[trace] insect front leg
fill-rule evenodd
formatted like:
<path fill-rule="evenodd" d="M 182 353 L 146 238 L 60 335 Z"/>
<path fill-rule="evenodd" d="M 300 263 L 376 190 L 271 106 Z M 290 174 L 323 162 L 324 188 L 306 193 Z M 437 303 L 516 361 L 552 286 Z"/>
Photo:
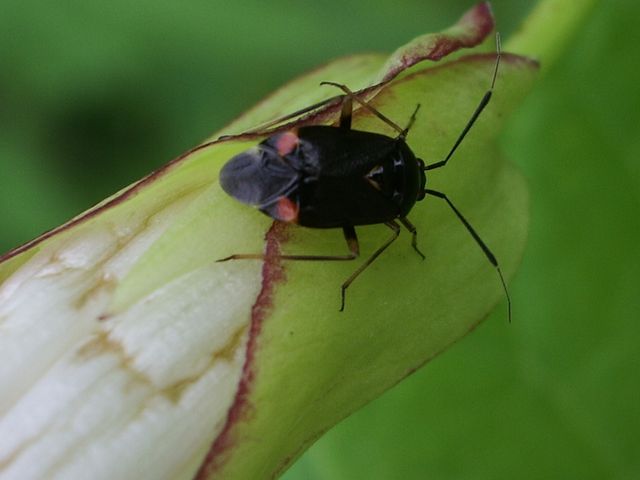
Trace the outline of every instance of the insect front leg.
<path fill-rule="evenodd" d="M 405 217 L 401 217 L 399 220 L 403 225 L 412 235 L 412 246 L 414 250 L 418 253 L 423 260 L 425 259 L 425 255 L 420 251 L 417 245 L 417 230 L 415 226 Z"/>

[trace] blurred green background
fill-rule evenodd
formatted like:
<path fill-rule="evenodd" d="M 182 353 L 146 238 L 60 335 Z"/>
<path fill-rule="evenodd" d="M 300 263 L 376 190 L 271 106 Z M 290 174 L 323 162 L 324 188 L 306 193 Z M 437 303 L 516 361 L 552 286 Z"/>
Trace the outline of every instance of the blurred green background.
<path fill-rule="evenodd" d="M 514 324 L 505 323 L 503 309 L 448 352 L 328 433 L 285 475 L 286 480 L 313 479 L 640 478 L 640 126 L 639 3 L 621 0 L 601 3 L 576 37 L 563 60 L 551 69 L 515 117 L 503 137 L 504 148 L 525 173 L 531 188 L 532 232 L 522 267 L 512 283 Z M 2 0 L 0 10 L 0 251 L 5 251 L 68 219 L 201 141 L 285 81 L 335 57 L 358 52 L 392 50 L 417 35 L 450 25 L 472 1 L 424 1 L 237 2 L 203 1 L 22 2 Z M 493 1 L 499 28 L 507 40 L 534 1 Z"/>

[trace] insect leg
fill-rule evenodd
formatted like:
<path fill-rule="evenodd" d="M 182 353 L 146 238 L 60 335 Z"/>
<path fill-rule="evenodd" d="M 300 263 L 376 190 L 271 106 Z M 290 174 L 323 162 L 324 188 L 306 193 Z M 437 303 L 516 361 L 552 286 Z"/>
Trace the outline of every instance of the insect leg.
<path fill-rule="evenodd" d="M 404 139 L 413 125 L 415 121 L 418 112 L 421 106 L 418 102 L 414 111 L 411 116 L 409 121 L 407 125 L 399 137 Z"/>
<path fill-rule="evenodd" d="M 343 101 L 340 118 L 339 127 L 342 129 L 349 130 L 351 129 L 352 113 L 353 106 L 352 103 L 352 99 L 350 96 L 346 96 Z"/>
<path fill-rule="evenodd" d="M 393 235 L 380 247 L 355 271 L 351 275 L 341 286 L 341 304 L 340 311 L 344 311 L 346 290 L 361 273 L 399 236 L 400 230 L 400 226 L 394 221 L 384 223 L 393 231 Z"/>
<path fill-rule="evenodd" d="M 509 322 L 511 322 L 511 301 L 505 281 L 497 260 L 496 258 L 489 248 L 483 241 L 474 229 L 461 213 L 448 198 L 445 193 L 429 189 L 425 189 L 425 193 L 445 200 L 449 206 L 460 220 L 471 235 L 482 250 L 489 261 L 495 268 L 498 274 L 506 296 L 508 307 L 508 314 Z"/>
<path fill-rule="evenodd" d="M 489 102 L 492 96 L 496 79 L 501 56 L 500 34 L 496 31 L 496 61 L 491 82 L 490 87 L 485 93 L 463 130 L 459 136 L 448 154 L 444 160 L 433 163 L 424 167 L 424 170 L 430 170 L 439 168 L 445 166 L 463 140 L 482 112 Z"/>
<path fill-rule="evenodd" d="M 351 97 L 338 96 L 334 96 L 286 115 L 277 118 L 245 132 L 243 133 L 259 133 L 286 121 L 300 116 L 336 101 L 342 98 L 342 106 L 340 120 L 340 128 L 351 129 L 352 105 Z M 228 136 L 223 136 L 223 138 Z"/>
<path fill-rule="evenodd" d="M 398 132 L 400 136 L 405 136 L 404 130 L 391 120 L 376 109 L 372 107 L 365 101 L 361 99 L 345 85 L 333 82 L 322 81 L 320 85 L 330 85 L 339 88 L 347 94 L 351 98 L 359 104 L 365 109 L 376 116 L 391 127 Z"/>
<path fill-rule="evenodd" d="M 425 259 L 425 255 L 421 252 L 417 246 L 417 231 L 414 225 L 405 217 L 398 218 L 403 225 L 412 235 L 412 246 L 416 252 L 420 255 L 423 260 Z"/>
<path fill-rule="evenodd" d="M 347 227 L 343 227 L 343 233 L 349 249 L 350 253 L 343 255 L 326 256 L 322 255 L 280 255 L 278 258 L 286 260 L 309 261 L 346 261 L 356 259 L 359 255 L 359 244 L 354 227 L 349 226 Z M 264 254 L 236 254 L 217 260 L 217 262 L 222 262 L 232 260 L 261 259 L 263 260 L 266 258 Z"/>
<path fill-rule="evenodd" d="M 320 261 L 336 261 L 355 260 L 359 255 L 359 244 L 355 230 L 353 226 L 349 226 L 347 227 L 343 227 L 343 233 L 350 253 L 345 255 L 324 256 L 320 255 L 283 255 L 279 257 L 286 260 Z"/>

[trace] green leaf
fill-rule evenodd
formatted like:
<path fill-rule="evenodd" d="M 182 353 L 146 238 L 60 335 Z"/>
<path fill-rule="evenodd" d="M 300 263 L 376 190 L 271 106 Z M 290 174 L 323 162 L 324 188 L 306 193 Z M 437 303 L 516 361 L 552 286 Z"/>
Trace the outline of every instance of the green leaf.
<path fill-rule="evenodd" d="M 221 466 L 224 478 L 252 478 L 262 472 L 280 469 L 330 426 L 432 358 L 484 318 L 504 295 L 495 271 L 446 205 L 432 198 L 415 208 L 411 216 L 421 233 L 420 243 L 428 258 L 422 263 L 403 236 L 355 282 L 348 292 L 346 312 L 339 314 L 339 285 L 353 271 L 353 265 L 291 263 L 286 266 L 286 279 L 276 290 L 272 313 L 261 327 L 252 363 L 244 367 L 256 371 L 247 400 L 248 419 L 232 426 L 228 461 Z M 500 94 L 447 170 L 432 176 L 432 186 L 448 193 L 472 222 L 511 273 L 521 255 L 526 235 L 527 197 L 524 183 L 513 167 L 503 161 L 493 141 L 503 119 L 529 89 L 535 70 L 533 63 L 519 57 L 507 56 L 500 72 Z M 482 94 L 494 63 L 493 56 L 466 57 L 442 67 L 418 72 L 382 90 L 372 104 L 392 118 L 407 120 L 416 102 L 426 105 L 408 140 L 421 158 L 437 160 L 446 154 Z M 288 253 L 328 253 L 345 250 L 340 233 L 290 228 L 283 249 Z M 383 225 L 360 228 L 364 259 L 390 235 Z M 360 114 L 354 128 L 380 131 L 379 120 Z M 234 247 L 223 255 L 242 251 Z"/>
<path fill-rule="evenodd" d="M 567 48 L 571 39 L 598 3 L 598 0 L 577 0 L 569 3 L 563 0 L 545 0 L 537 3 L 520 30 L 509 40 L 506 46 L 510 51 L 515 51 L 536 59 L 543 58 L 542 69 L 546 72 L 551 66 L 555 64 Z"/>

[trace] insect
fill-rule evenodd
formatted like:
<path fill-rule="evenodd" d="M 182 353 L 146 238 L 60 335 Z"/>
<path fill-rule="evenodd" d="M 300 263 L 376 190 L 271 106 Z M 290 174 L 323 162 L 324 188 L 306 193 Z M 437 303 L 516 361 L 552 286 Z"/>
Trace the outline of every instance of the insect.
<path fill-rule="evenodd" d="M 224 165 L 219 178 L 223 191 L 241 202 L 256 207 L 265 214 L 277 220 L 312 228 L 342 228 L 349 252 L 343 255 L 281 255 L 286 260 L 327 261 L 349 261 L 359 257 L 359 246 L 355 226 L 384 223 L 392 232 L 391 237 L 357 268 L 341 286 L 341 302 L 340 311 L 344 311 L 346 289 L 399 235 L 402 225 L 412 234 L 412 248 L 424 259 L 417 245 L 417 230 L 407 217 L 415 203 L 429 196 L 441 199 L 450 207 L 497 271 L 507 299 L 509 320 L 511 320 L 511 303 L 507 287 L 496 257 L 459 210 L 444 193 L 426 187 L 426 171 L 437 169 L 446 165 L 492 97 L 501 56 L 499 35 L 496 35 L 496 58 L 491 84 L 444 160 L 429 164 L 414 155 L 406 141 L 419 109 L 418 104 L 406 127 L 402 128 L 351 91 L 347 86 L 332 82 L 321 82 L 342 89 L 342 106 L 338 126 L 304 126 L 272 135 L 253 148 L 235 156 Z M 351 129 L 353 101 L 398 132 L 396 137 Z M 265 258 L 262 254 L 234 254 L 218 261 Z M 273 124 L 315 109 L 335 99 L 335 97 L 277 120 Z"/>

